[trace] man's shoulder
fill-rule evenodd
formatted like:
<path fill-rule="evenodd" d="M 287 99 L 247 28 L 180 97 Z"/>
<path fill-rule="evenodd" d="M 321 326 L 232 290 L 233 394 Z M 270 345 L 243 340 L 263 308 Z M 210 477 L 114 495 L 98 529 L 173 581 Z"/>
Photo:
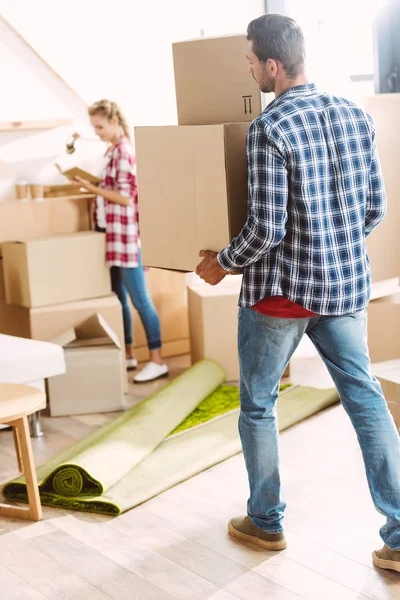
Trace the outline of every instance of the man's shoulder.
<path fill-rule="evenodd" d="M 250 130 L 261 130 L 270 136 L 275 134 L 278 135 L 281 130 L 286 130 L 289 122 L 296 126 L 299 115 L 303 118 L 308 113 L 313 113 L 323 111 L 340 113 L 342 118 L 350 117 L 357 120 L 367 121 L 373 126 L 372 118 L 362 108 L 352 101 L 344 97 L 332 95 L 323 91 L 315 90 L 315 93 L 309 96 L 290 96 L 278 98 L 271 102 L 255 120 L 251 123 Z"/>

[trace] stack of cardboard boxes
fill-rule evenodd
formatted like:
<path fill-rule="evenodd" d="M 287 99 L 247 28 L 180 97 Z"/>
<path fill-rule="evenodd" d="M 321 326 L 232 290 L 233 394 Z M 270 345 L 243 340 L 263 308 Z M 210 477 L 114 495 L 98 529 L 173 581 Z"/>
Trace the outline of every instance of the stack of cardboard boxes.
<path fill-rule="evenodd" d="M 121 306 L 111 290 L 109 271 L 105 263 L 105 234 L 88 231 L 65 235 L 39 238 L 28 241 L 6 242 L 2 244 L 2 278 L 0 282 L 0 301 L 4 308 L 2 312 L 3 328 L 10 334 L 58 343 L 66 348 L 67 374 L 53 378 L 48 387 L 48 396 L 51 415 L 77 414 L 121 409 L 123 405 L 124 383 L 125 379 L 122 348 L 123 328 Z"/>
<path fill-rule="evenodd" d="M 178 119 L 179 125 L 166 127 L 135 127 L 139 196 L 139 205 L 143 258 L 145 264 L 154 267 L 185 271 L 194 271 L 199 261 L 198 255 L 199 249 L 206 248 L 217 251 L 226 246 L 240 230 L 245 222 L 247 209 L 246 136 L 249 124 L 261 111 L 261 96 L 258 86 L 247 71 L 246 59 L 247 45 L 246 35 L 195 40 L 173 44 Z"/>

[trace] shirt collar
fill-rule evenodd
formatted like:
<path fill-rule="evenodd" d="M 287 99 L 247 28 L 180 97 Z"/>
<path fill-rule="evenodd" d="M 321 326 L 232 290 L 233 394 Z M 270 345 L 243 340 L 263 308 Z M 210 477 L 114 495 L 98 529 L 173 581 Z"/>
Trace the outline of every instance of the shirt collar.
<path fill-rule="evenodd" d="M 277 102 L 284 98 L 291 97 L 307 96 L 315 93 L 317 89 L 316 85 L 313 83 L 305 84 L 292 87 L 282 93 L 273 100 L 267 107 L 268 108 L 272 106 Z"/>

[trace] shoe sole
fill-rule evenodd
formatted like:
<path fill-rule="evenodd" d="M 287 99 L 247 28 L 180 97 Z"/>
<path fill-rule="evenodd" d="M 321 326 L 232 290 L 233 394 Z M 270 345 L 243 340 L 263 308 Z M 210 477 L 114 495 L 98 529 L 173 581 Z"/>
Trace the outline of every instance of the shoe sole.
<path fill-rule="evenodd" d="M 169 375 L 168 371 L 167 373 L 160 375 L 154 378 L 141 381 L 136 381 L 134 378 L 133 383 L 136 384 L 143 384 L 155 381 L 162 378 L 167 378 Z"/>
<path fill-rule="evenodd" d="M 283 550 L 287 548 L 287 543 L 285 539 L 273 542 L 264 540 L 255 536 L 248 535 L 241 532 L 235 529 L 229 521 L 228 527 L 228 531 L 231 536 L 239 541 L 249 543 L 260 547 L 267 550 L 276 551 Z"/>
<path fill-rule="evenodd" d="M 135 367 L 127 367 L 127 371 L 129 372 L 137 370 L 138 367 L 137 366 Z"/>
<path fill-rule="evenodd" d="M 376 566 L 382 569 L 391 570 L 395 571 L 400 573 L 400 561 L 394 561 L 382 559 L 377 556 L 374 551 L 372 555 L 373 561 L 375 565 Z"/>

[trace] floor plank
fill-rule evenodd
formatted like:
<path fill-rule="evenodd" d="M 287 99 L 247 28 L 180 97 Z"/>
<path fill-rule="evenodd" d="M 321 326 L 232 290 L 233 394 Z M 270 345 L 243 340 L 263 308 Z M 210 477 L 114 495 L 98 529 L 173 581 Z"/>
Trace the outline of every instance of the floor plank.
<path fill-rule="evenodd" d="M 192 598 L 193 594 L 202 595 L 209 594 L 219 590 L 216 586 L 169 559 L 151 550 L 126 534 L 123 528 L 119 529 L 114 528 L 105 523 L 101 526 L 94 522 L 90 523 L 80 520 L 70 515 L 53 521 L 53 525 L 91 547 L 118 564 L 165 591 L 175 598 L 182 599 Z"/>
<path fill-rule="evenodd" d="M 7 536 L 0 537 L 0 551 L 2 566 L 15 576 L 15 581 L 20 580 L 25 583 L 26 587 L 34 588 L 38 594 L 38 598 L 45 597 L 57 600 L 105 600 L 110 597 L 104 594 L 81 578 L 62 566 L 51 557 L 28 544 L 10 532 Z M 25 600 L 25 592 L 18 597 Z M 17 592 L 22 584 L 20 583 L 16 586 Z M 31 598 L 37 598 L 33 594 Z"/>
<path fill-rule="evenodd" d="M 105 556 L 69 535 L 61 531 L 57 531 L 53 533 L 31 539 L 30 544 L 48 556 L 53 558 L 64 567 L 79 577 L 115 600 L 170 600 L 172 596 L 155 587 Z"/>
<path fill-rule="evenodd" d="M 43 594 L 27 583 L 18 577 L 13 573 L 0 564 L 0 590 L 5 591 L 5 598 L 8 600 L 47 600 L 48 597 Z"/>

